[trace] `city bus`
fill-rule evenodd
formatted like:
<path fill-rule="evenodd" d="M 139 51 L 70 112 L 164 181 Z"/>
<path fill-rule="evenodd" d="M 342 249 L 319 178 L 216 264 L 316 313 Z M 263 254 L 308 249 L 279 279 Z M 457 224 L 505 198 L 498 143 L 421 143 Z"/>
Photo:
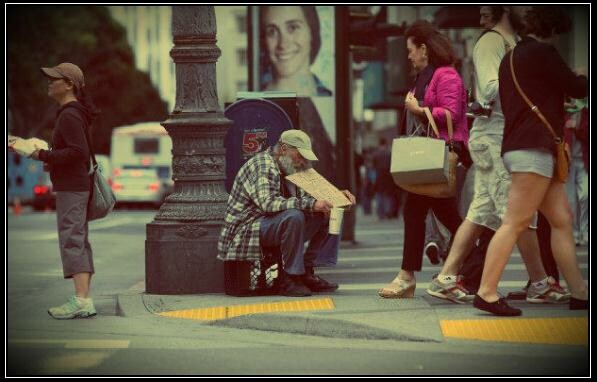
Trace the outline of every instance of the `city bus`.
<path fill-rule="evenodd" d="M 171 165 L 172 155 L 172 142 L 165 128 L 158 122 L 146 122 L 114 128 L 112 134 L 110 162 L 112 170 L 112 187 L 117 200 L 121 204 L 125 203 L 148 202 L 157 205 L 161 204 L 165 196 L 173 191 L 173 185 Z"/>

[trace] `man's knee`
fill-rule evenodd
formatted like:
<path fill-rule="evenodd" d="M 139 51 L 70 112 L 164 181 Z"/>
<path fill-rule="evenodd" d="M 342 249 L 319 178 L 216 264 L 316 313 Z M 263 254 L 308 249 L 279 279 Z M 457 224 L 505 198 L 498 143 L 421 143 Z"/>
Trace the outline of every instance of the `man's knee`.
<path fill-rule="evenodd" d="M 282 212 L 282 222 L 284 227 L 292 229 L 300 228 L 301 229 L 305 226 L 305 216 L 303 212 L 299 210 L 295 209 L 290 209 Z"/>

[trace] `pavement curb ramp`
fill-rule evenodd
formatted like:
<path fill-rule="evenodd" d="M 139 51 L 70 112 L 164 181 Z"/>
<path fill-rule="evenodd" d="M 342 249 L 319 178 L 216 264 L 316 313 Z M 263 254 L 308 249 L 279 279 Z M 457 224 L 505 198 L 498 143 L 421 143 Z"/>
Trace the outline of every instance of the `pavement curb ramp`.
<path fill-rule="evenodd" d="M 313 296 L 309 298 L 287 298 L 279 296 L 271 296 L 256 298 L 238 298 L 222 295 L 180 296 L 152 295 L 142 293 L 137 295 L 136 308 L 142 307 L 147 312 L 159 317 L 192 320 L 198 321 L 201 325 L 258 330 L 340 338 L 381 339 L 391 339 L 401 341 L 430 342 L 443 342 L 444 340 L 436 313 L 424 299 L 367 299 L 363 301 L 360 296 L 342 295 L 338 294 Z M 126 316 L 130 315 L 127 307 L 123 307 Z M 300 304 L 313 307 L 301 309 Z M 290 304 L 296 309 L 289 309 Z M 125 301 L 131 301 L 125 296 Z"/>
<path fill-rule="evenodd" d="M 413 336 L 408 334 L 372 326 L 351 321 L 319 316 L 313 316 L 278 314 L 255 314 L 235 317 L 207 322 L 207 325 L 243 329 L 247 329 L 308 335 L 325 337 L 338 338 L 368 339 L 425 342 L 443 342 L 436 339 Z"/>

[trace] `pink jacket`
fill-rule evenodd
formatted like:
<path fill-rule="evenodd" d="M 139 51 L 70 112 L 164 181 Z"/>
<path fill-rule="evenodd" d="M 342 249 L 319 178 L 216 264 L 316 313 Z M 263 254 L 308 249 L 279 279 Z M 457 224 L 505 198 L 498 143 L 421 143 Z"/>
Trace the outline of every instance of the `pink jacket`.
<path fill-rule="evenodd" d="M 440 131 L 440 135 L 444 140 L 448 140 L 447 123 L 446 125 L 445 108 L 451 112 L 453 121 L 453 141 L 463 141 L 467 146 L 469 136 L 467 123 L 466 110 L 466 106 L 467 98 L 465 89 L 461 78 L 457 71 L 451 66 L 444 66 L 436 69 L 430 82 L 425 92 L 424 101 L 425 106 L 432 107 L 432 115 Z"/>

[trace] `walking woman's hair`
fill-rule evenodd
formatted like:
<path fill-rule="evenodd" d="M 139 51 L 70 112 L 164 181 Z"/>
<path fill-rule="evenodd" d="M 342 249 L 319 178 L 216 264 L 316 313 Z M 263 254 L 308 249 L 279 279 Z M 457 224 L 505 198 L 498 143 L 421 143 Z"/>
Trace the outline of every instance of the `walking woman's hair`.
<path fill-rule="evenodd" d="M 412 37 L 412 41 L 415 46 L 419 47 L 424 44 L 426 45 L 428 58 L 430 64 L 436 67 L 452 65 L 456 62 L 456 57 L 450 41 L 447 36 L 444 35 L 430 23 L 423 20 L 419 20 L 412 24 L 406 31 L 405 37 L 407 39 Z"/>
<path fill-rule="evenodd" d="M 565 33 L 570 31 L 572 25 L 571 20 L 564 8 L 556 6 L 535 6 L 526 13 L 525 18 L 527 28 L 527 32 L 541 38 L 548 38 L 554 35 Z"/>

